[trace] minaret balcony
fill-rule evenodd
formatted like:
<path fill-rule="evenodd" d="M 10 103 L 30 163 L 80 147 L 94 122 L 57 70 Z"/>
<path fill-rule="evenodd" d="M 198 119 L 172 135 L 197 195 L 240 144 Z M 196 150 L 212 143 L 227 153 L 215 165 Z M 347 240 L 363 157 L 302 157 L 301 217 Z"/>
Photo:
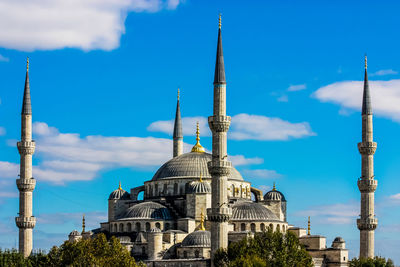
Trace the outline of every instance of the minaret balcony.
<path fill-rule="evenodd" d="M 360 154 L 365 155 L 374 155 L 375 152 L 377 147 L 377 143 L 375 142 L 360 142 L 359 144 L 358 142 L 358 147 Z"/>
<path fill-rule="evenodd" d="M 34 178 L 29 178 L 31 179 L 17 179 L 16 182 L 17 186 L 19 190 L 19 191 L 28 192 L 30 191 L 31 192 L 35 189 L 36 181 Z"/>
<path fill-rule="evenodd" d="M 16 217 L 15 220 L 16 224 L 18 228 L 29 228 L 31 229 L 35 227 L 36 222 L 36 218 L 32 216 L 30 217 Z"/>
<path fill-rule="evenodd" d="M 208 220 L 215 222 L 228 222 L 230 219 L 232 215 L 232 209 L 226 205 L 226 207 L 214 208 L 208 208 L 207 210 L 207 214 Z"/>
<path fill-rule="evenodd" d="M 216 175 L 217 176 L 228 176 L 230 172 L 232 167 L 232 163 L 229 161 L 213 161 L 213 160 L 208 162 L 208 167 L 209 171 L 212 176 Z"/>
<path fill-rule="evenodd" d="M 378 219 L 369 217 L 367 218 L 363 218 L 357 219 L 357 226 L 359 230 L 375 230 L 377 227 L 378 223 Z"/>
<path fill-rule="evenodd" d="M 359 191 L 363 193 L 370 193 L 375 192 L 375 191 L 377 187 L 378 181 L 373 179 L 359 179 L 357 183 L 358 185 Z"/>
<path fill-rule="evenodd" d="M 227 132 L 229 129 L 231 118 L 230 116 L 210 116 L 209 118 L 208 116 L 208 121 L 210 129 L 214 132 Z"/>
<path fill-rule="evenodd" d="M 19 150 L 20 155 L 32 155 L 34 153 L 35 149 L 35 143 L 32 139 L 32 141 L 23 141 L 17 142 L 18 152 Z"/>

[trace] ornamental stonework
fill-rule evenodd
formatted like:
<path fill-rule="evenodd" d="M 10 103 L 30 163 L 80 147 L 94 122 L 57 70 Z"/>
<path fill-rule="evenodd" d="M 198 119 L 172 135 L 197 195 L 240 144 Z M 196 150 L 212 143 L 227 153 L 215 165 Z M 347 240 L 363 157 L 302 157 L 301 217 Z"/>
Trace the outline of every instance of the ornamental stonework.
<path fill-rule="evenodd" d="M 377 147 L 377 143 L 375 142 L 360 142 L 359 144 L 358 142 L 358 147 L 360 154 L 365 155 L 374 155 Z"/>

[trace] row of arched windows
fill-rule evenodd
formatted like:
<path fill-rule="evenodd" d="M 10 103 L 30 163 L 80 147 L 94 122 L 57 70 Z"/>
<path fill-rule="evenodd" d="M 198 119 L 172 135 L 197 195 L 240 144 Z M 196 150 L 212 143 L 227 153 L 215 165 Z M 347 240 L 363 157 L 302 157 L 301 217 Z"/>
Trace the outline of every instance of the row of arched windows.
<path fill-rule="evenodd" d="M 257 224 L 255 223 L 242 223 L 240 224 L 234 224 L 234 231 L 244 231 L 249 230 L 253 232 L 262 231 L 267 231 L 268 229 L 266 228 L 267 226 L 263 223 L 260 223 L 258 229 L 257 228 Z M 279 224 L 277 224 L 275 228 L 274 225 L 275 224 L 270 223 L 268 226 L 269 230 L 270 229 L 273 231 L 280 231 L 284 232 L 288 229 L 287 228 L 283 223 L 282 226 Z"/>
<path fill-rule="evenodd" d="M 134 232 L 146 231 L 150 231 L 151 227 L 151 224 L 148 222 L 145 223 L 143 228 L 142 225 L 140 222 L 132 223 L 129 222 L 125 224 L 123 223 L 116 223 L 111 226 L 111 231 L 114 232 L 129 232 L 136 231 Z M 170 223 L 165 223 L 164 225 L 164 229 L 165 231 L 170 229 Z M 155 222 L 155 227 L 161 230 L 161 225 L 158 221 L 156 224 Z"/>

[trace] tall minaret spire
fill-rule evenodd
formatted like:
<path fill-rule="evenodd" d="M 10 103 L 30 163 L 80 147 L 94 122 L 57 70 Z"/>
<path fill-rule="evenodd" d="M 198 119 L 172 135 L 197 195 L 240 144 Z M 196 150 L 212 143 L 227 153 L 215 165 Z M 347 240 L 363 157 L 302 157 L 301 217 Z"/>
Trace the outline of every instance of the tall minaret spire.
<path fill-rule="evenodd" d="M 219 20 L 218 40 L 214 80 L 214 93 L 213 116 L 208 117 L 209 126 L 212 132 L 212 159 L 208 164 L 208 168 L 212 178 L 212 195 L 211 208 L 207 210 L 208 219 L 211 223 L 211 248 L 212 258 L 217 249 L 222 248 L 227 248 L 228 244 L 228 224 L 232 211 L 228 204 L 228 190 L 227 177 L 231 169 L 232 164 L 227 159 L 227 132 L 229 128 L 231 119 L 229 116 L 226 116 L 226 86 L 221 30 L 221 14 Z"/>
<path fill-rule="evenodd" d="M 36 181 L 32 176 L 32 158 L 35 148 L 35 143 L 32 139 L 32 114 L 30 93 L 29 74 L 29 58 L 27 58 L 27 67 L 23 101 L 21 117 L 21 141 L 17 143 L 20 156 L 20 177 L 16 181 L 17 186 L 20 193 L 19 202 L 19 216 L 15 218 L 16 224 L 19 229 L 19 252 L 23 254 L 25 258 L 30 255 L 33 247 L 33 241 L 32 232 L 36 222 L 36 218 L 32 214 L 32 193 L 36 185 Z"/>
<path fill-rule="evenodd" d="M 374 257 L 374 231 L 377 227 L 378 221 L 375 216 L 374 207 L 374 193 L 377 187 L 377 180 L 374 179 L 374 160 L 373 156 L 377 147 L 377 143 L 373 141 L 373 119 L 371 103 L 371 99 L 368 81 L 367 70 L 367 56 L 365 56 L 365 70 L 364 85 L 362 105 L 362 142 L 358 143 L 358 148 L 362 158 L 362 168 L 361 177 L 358 181 L 358 187 L 361 193 L 361 215 L 357 222 L 358 229 L 360 230 L 360 258 L 370 258 Z"/>
<path fill-rule="evenodd" d="M 182 125 L 180 107 L 180 90 L 178 87 L 177 99 L 177 103 L 175 121 L 174 125 L 173 140 L 173 157 L 176 157 L 182 154 L 183 154 L 183 136 Z"/>

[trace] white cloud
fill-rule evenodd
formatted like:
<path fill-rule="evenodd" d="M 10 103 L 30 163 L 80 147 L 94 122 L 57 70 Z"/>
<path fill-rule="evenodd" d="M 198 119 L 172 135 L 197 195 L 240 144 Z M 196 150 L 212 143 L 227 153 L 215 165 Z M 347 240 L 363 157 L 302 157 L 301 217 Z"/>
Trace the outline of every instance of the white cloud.
<path fill-rule="evenodd" d="M 378 115 L 400 122 L 400 80 L 394 79 L 395 80 L 383 81 L 369 81 L 369 85 L 371 93 L 373 112 Z M 337 82 L 320 88 L 312 95 L 322 102 L 329 102 L 337 104 L 344 108 L 354 109 L 360 111 L 361 111 L 363 86 L 363 81 L 344 81 L 342 82 Z"/>
<path fill-rule="evenodd" d="M 69 181 L 86 180 L 91 180 L 95 178 L 100 171 L 124 167 L 133 168 L 152 168 L 160 166 L 172 157 L 172 140 L 163 138 L 145 137 L 115 137 L 93 136 L 82 137 L 78 134 L 70 133 L 60 133 L 55 127 L 50 127 L 45 123 L 36 121 L 33 125 L 33 131 L 36 142 L 36 147 L 35 158 L 39 159 L 39 164 L 33 167 L 33 175 L 37 180 L 48 181 L 58 184 L 62 184 Z M 0 161 L 0 178 L 17 178 L 19 171 L 19 165 L 14 163 Z M 229 158 L 237 165 L 261 164 L 263 160 L 259 158 L 247 158 L 242 155 L 234 155 Z M 184 143 L 185 152 L 189 150 L 192 146 Z M 9 145 L 15 146 L 15 141 Z"/>
<path fill-rule="evenodd" d="M 262 169 L 252 169 L 254 170 L 248 169 L 244 169 L 246 170 L 242 170 L 242 174 L 243 174 L 248 178 L 264 178 L 268 179 L 279 178 L 283 176 L 274 170 Z"/>
<path fill-rule="evenodd" d="M 237 140 L 287 140 L 293 138 L 300 138 L 317 135 L 311 130 L 311 128 L 307 122 L 293 123 L 278 118 L 274 118 L 258 115 L 251 115 L 243 113 L 233 116 L 228 136 L 229 138 Z M 210 136 L 211 133 L 207 124 L 207 119 L 204 117 L 188 117 L 182 119 L 183 129 L 184 135 L 195 135 L 194 126 L 197 120 L 198 122 L 199 120 L 201 135 Z M 152 123 L 147 129 L 150 131 L 160 131 L 172 135 L 174 120 L 170 120 L 168 121 L 157 121 Z M 203 130 L 207 128 L 207 132 Z"/>
<path fill-rule="evenodd" d="M 390 199 L 395 200 L 399 200 L 400 202 L 400 193 L 397 194 L 389 196 Z"/>
<path fill-rule="evenodd" d="M 0 127 L 0 136 L 2 136 L 6 134 L 6 129 L 4 127 Z"/>
<path fill-rule="evenodd" d="M 398 74 L 398 72 L 391 69 L 383 69 L 385 70 L 380 70 L 375 72 L 371 74 L 368 74 L 372 77 L 373 76 L 377 76 L 392 75 Z"/>
<path fill-rule="evenodd" d="M 260 185 L 259 187 L 258 185 L 258 189 L 262 190 L 264 194 L 268 192 L 269 190 L 270 192 L 271 186 L 264 185 Z"/>
<path fill-rule="evenodd" d="M 306 88 L 306 84 L 301 84 L 297 85 L 290 85 L 287 90 L 290 91 L 296 91 L 305 90 Z"/>
<path fill-rule="evenodd" d="M 278 102 L 288 102 L 288 96 L 287 95 L 283 95 L 278 98 L 277 99 Z"/>
<path fill-rule="evenodd" d="M 4 192 L 0 191 L 0 198 L 14 198 L 18 197 L 18 193 L 16 192 Z"/>
<path fill-rule="evenodd" d="M 0 3 L 0 46 L 5 48 L 14 49 L 25 51 L 61 49 L 67 47 L 77 48 L 85 50 L 99 49 L 106 50 L 116 49 L 119 45 L 121 35 L 125 33 L 125 27 L 124 22 L 129 12 L 156 12 L 162 9 L 174 9 L 179 5 L 179 0 L 169 0 L 167 1 L 159 0 L 39 0 L 2 0 Z"/>
<path fill-rule="evenodd" d="M 0 54 L 0 62 L 9 62 L 9 58 L 6 57 Z"/>

